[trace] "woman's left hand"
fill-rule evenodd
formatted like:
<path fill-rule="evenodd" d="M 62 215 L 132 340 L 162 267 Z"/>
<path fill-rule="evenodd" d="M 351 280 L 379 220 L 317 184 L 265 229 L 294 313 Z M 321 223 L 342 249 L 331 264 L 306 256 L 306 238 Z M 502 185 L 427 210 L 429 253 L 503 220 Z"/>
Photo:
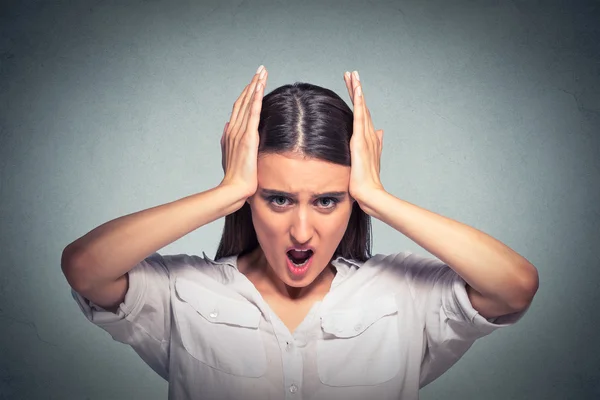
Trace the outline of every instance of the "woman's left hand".
<path fill-rule="evenodd" d="M 351 175 L 349 185 L 349 189 L 350 195 L 360 203 L 363 198 L 367 199 L 373 191 L 385 190 L 380 180 L 380 163 L 382 148 L 383 130 L 379 130 L 375 131 L 372 122 L 370 113 L 366 105 L 364 94 L 362 91 L 362 85 L 359 80 L 358 71 L 351 74 L 348 73 L 343 76 L 354 108 L 353 112 L 354 116 L 353 128 L 353 132 L 350 143 L 351 159 Z"/>

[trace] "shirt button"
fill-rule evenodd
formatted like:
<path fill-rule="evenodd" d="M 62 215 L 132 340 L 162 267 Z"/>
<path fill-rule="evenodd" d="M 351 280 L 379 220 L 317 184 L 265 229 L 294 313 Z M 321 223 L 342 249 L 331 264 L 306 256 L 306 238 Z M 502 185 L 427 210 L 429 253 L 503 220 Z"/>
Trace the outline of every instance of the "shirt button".
<path fill-rule="evenodd" d="M 286 349 L 287 351 L 291 351 L 293 347 L 292 343 L 289 341 L 287 342 L 286 343 Z"/>
<path fill-rule="evenodd" d="M 357 332 L 361 330 L 362 328 L 362 324 L 358 323 L 360 324 L 356 324 L 354 328 Z"/>
<path fill-rule="evenodd" d="M 218 315 L 218 311 L 216 310 L 214 310 L 208 315 L 212 318 L 216 318 Z"/>
<path fill-rule="evenodd" d="M 290 392 L 292 393 L 296 393 L 298 389 L 296 385 L 294 384 L 292 384 L 289 388 Z"/>

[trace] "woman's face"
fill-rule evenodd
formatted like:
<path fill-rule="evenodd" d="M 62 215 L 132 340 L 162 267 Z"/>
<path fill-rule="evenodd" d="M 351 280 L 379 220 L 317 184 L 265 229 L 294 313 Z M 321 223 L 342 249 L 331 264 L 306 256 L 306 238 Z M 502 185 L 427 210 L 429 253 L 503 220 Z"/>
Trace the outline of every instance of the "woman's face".
<path fill-rule="evenodd" d="M 350 174 L 350 167 L 330 163 L 312 159 L 304 159 L 298 155 L 290 153 L 283 154 L 266 154 L 259 157 L 257 166 L 258 174 L 258 187 L 256 193 L 248 199 L 252 213 L 253 224 L 261 247 L 269 267 L 282 282 L 291 287 L 305 287 L 312 283 L 328 265 L 347 228 L 352 209 L 353 200 L 348 193 Z M 305 271 L 301 268 L 291 269 L 288 262 L 287 249 L 296 246 L 312 246 L 314 252 Z"/>

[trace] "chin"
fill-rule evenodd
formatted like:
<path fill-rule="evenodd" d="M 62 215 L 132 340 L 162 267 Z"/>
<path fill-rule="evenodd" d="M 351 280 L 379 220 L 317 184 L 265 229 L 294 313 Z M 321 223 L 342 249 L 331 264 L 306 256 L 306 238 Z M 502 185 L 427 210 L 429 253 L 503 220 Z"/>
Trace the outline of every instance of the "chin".
<path fill-rule="evenodd" d="M 308 281 L 304 279 L 300 281 L 295 281 L 288 278 L 286 281 L 284 281 L 285 284 L 290 287 L 299 288 L 303 288 L 309 286 L 312 281 L 308 282 Z"/>

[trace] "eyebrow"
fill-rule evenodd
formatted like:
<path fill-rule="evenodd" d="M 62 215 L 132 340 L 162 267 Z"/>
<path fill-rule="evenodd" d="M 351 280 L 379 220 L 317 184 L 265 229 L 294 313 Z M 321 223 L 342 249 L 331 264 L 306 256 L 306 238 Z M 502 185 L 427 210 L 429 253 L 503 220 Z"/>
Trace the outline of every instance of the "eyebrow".
<path fill-rule="evenodd" d="M 289 193 L 284 191 L 269 189 L 261 189 L 261 193 L 264 195 L 278 196 L 296 198 L 298 195 L 298 193 Z M 344 191 L 337 191 L 333 192 L 326 192 L 313 194 L 311 198 L 326 197 L 344 197 L 347 193 Z"/>

